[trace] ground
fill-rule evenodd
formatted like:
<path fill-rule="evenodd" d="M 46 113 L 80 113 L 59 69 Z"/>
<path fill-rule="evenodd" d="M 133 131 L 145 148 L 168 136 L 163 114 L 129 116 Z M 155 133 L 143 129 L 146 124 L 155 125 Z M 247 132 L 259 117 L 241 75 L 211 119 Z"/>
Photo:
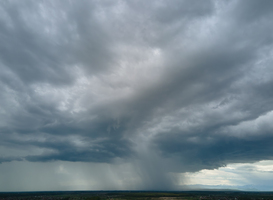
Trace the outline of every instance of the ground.
<path fill-rule="evenodd" d="M 273 199 L 273 192 L 254 192 L 232 191 L 197 191 L 175 192 L 158 192 L 136 191 L 132 192 L 126 191 L 91 191 L 69 191 L 65 192 L 22 192 L 6 193 L 4 192 L 0 193 L 0 200 L 63 200 L 134 200 L 196 200 L 201 200 L 205 199 L 218 200 L 262 200 Z"/>

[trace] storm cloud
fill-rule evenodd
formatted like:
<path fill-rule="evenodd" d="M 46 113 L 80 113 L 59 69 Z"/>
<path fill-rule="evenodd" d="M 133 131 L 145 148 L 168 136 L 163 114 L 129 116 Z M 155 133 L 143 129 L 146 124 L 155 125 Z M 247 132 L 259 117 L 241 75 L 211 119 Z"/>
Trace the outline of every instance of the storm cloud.
<path fill-rule="evenodd" d="M 273 5 L 271 0 L 227 1 L 180 0 L 168 1 L 55 1 L 13 1 L 0 2 L 0 134 L 0 163 L 15 163 L 26 162 L 33 165 L 55 161 L 93 163 L 118 166 L 131 165 L 135 172 L 134 176 L 140 177 L 133 188 L 150 189 L 175 189 L 176 178 L 169 173 L 197 172 L 203 169 L 215 169 L 234 163 L 251 163 L 263 160 L 272 160 L 273 152 L 273 111 L 273 28 L 271 24 Z"/>

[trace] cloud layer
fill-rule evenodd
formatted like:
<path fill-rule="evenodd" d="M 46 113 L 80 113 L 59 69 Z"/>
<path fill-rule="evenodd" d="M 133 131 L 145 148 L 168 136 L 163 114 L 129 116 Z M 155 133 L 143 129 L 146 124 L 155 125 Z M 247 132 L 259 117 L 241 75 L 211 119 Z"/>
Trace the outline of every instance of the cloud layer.
<path fill-rule="evenodd" d="M 37 162 L 60 161 L 106 163 L 132 163 L 142 178 L 143 188 L 163 188 L 172 187 L 173 178 L 167 177 L 167 173 L 195 172 L 204 169 L 215 169 L 231 163 L 248 163 L 272 159 L 273 79 L 273 53 L 272 49 L 273 37 L 271 24 L 273 4 L 271 0 L 227 1 L 135 1 L 60 1 L 18 1 L 0 2 L 0 91 L 1 95 L 0 102 L 0 162 L 22 161 Z M 164 181 L 166 185 L 155 185 Z"/>

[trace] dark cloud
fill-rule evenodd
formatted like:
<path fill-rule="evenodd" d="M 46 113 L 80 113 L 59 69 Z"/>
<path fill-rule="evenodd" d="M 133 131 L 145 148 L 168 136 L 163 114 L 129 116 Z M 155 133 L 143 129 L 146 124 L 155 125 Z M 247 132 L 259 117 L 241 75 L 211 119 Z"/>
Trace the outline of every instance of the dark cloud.
<path fill-rule="evenodd" d="M 250 163 L 262 160 L 271 160 L 272 127 L 270 123 L 273 102 L 272 83 L 272 50 L 271 1 L 197 1 L 158 1 L 154 2 L 138 1 L 69 1 L 65 3 L 58 1 L 39 2 L 35 1 L 9 1 L 0 3 L 0 82 L 0 107 L 1 163 L 22 160 L 35 163 L 39 162 L 58 161 L 105 163 L 132 163 L 141 180 L 136 184 L 139 188 L 162 189 L 171 189 L 175 187 L 177 179 L 171 176 L 169 172 L 193 172 L 205 169 L 214 169 L 232 163 Z"/>
<path fill-rule="evenodd" d="M 198 171 L 202 169 L 213 169 L 225 166 L 230 163 L 251 163 L 256 162 L 262 160 L 272 160 L 272 146 L 270 145 L 272 141 L 272 136 L 260 136 L 244 138 L 239 138 L 235 136 L 219 136 L 215 134 L 209 133 L 204 136 L 200 136 L 203 133 L 199 133 L 199 136 L 189 135 L 183 137 L 182 134 L 176 133 L 164 137 L 162 136 L 157 138 L 156 141 L 157 148 L 163 153 L 163 156 L 172 157 L 181 161 L 181 166 L 177 169 L 174 168 L 173 170 L 184 171 L 189 171 L 193 172 Z"/>
<path fill-rule="evenodd" d="M 127 140 L 120 139 L 113 140 L 109 139 L 102 141 L 92 143 L 91 139 L 87 138 L 82 142 L 83 146 L 74 143 L 70 141 L 59 141 L 37 142 L 31 142 L 31 145 L 34 145 L 38 147 L 54 150 L 54 153 L 46 153 L 41 155 L 37 155 L 27 156 L 25 160 L 37 162 L 54 161 L 58 160 L 75 162 L 79 161 L 84 162 L 107 162 L 105 163 L 111 162 L 112 159 L 117 158 L 122 158 L 126 157 L 131 156 L 132 153 L 130 149 L 131 142 Z"/>
<path fill-rule="evenodd" d="M 0 158 L 0 163 L 6 162 L 17 161 L 23 161 L 23 159 L 22 158 L 10 157 L 3 157 L 5 158 Z"/>
<path fill-rule="evenodd" d="M 74 79 L 73 74 L 73 66 L 80 65 L 89 71 L 96 72 L 107 68 L 107 63 L 112 61 L 108 52 L 108 48 L 111 42 L 107 34 L 95 18 L 95 5 L 93 2 L 85 1 L 80 4 L 74 2 L 65 4 L 60 1 L 52 2 L 41 2 L 29 1 L 25 4 L 18 1 L 14 1 L 11 3 L 2 3 L 2 11 L 3 9 L 1 28 L 1 61 L 2 65 L 6 70 L 10 70 L 20 78 L 24 84 L 31 82 L 46 82 L 53 85 L 60 84 L 68 84 Z"/>
<path fill-rule="evenodd" d="M 254 0 L 252 0 L 247 3 L 249 4 L 245 4 L 241 1 L 235 2 L 235 7 L 234 12 L 236 15 L 236 19 L 240 21 L 242 21 L 242 23 L 248 23 L 259 22 L 263 19 L 268 20 L 270 16 L 271 15 L 272 15 L 271 9 L 272 11 L 273 4 L 272 2 L 268 0 L 264 0 L 261 2 Z"/>

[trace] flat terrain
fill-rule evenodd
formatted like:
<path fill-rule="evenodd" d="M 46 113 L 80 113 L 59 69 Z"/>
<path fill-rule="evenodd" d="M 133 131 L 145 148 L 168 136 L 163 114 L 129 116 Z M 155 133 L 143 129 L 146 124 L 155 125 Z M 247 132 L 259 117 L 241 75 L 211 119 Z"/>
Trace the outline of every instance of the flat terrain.
<path fill-rule="evenodd" d="M 6 193 L 4 192 L 0 193 L 0 200 L 63 200 L 134 200 L 132 199 L 139 200 L 201 200 L 205 199 L 218 200 L 262 200 L 273 199 L 273 192 L 253 192 L 231 191 L 198 191 L 176 192 L 159 192 L 135 191 L 131 192 L 127 191 L 69 191 L 65 192 L 20 192 Z"/>

